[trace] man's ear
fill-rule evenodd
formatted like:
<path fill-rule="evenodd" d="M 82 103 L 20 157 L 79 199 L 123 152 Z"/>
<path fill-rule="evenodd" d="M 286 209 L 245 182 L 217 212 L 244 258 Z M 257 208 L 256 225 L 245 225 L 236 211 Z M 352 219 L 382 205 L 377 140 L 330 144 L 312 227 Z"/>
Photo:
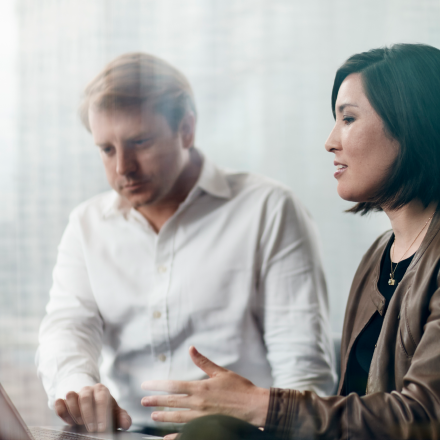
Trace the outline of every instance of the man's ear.
<path fill-rule="evenodd" d="M 186 150 L 194 146 L 195 132 L 196 119 L 194 113 L 189 110 L 185 115 L 180 123 L 179 128 L 179 133 L 181 137 L 183 146 Z"/>

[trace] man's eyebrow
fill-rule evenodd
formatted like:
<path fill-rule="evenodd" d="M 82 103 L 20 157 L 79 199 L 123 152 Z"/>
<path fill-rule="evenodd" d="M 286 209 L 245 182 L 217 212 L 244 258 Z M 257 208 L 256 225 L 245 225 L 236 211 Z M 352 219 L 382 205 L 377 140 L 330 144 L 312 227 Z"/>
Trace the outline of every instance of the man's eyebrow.
<path fill-rule="evenodd" d="M 338 107 L 338 111 L 342 113 L 345 108 L 350 106 L 354 107 L 358 107 L 357 105 L 349 103 L 345 103 L 343 104 Z"/>
<path fill-rule="evenodd" d="M 145 130 L 138 132 L 133 132 L 133 134 L 131 134 L 125 137 L 124 141 L 127 142 L 136 142 L 134 141 L 153 139 L 156 135 L 155 133 L 150 130 Z"/>
<path fill-rule="evenodd" d="M 136 142 L 134 141 L 153 139 L 156 135 L 152 133 L 141 133 L 131 136 L 127 137 L 126 142 Z M 108 147 L 112 145 L 111 143 L 104 142 L 102 143 L 95 143 L 96 147 L 104 148 Z"/>
<path fill-rule="evenodd" d="M 154 134 L 150 133 L 141 133 L 141 134 L 128 137 L 127 140 L 130 141 L 134 141 L 144 139 L 149 139 L 154 138 Z"/>

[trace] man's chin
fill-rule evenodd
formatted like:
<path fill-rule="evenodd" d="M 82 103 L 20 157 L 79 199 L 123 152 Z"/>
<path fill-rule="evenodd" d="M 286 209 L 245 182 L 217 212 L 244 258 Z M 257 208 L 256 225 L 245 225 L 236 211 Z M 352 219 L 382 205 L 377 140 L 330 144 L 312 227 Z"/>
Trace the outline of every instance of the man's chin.
<path fill-rule="evenodd" d="M 143 207 L 151 205 L 154 203 L 154 198 L 146 198 L 139 200 L 139 199 L 131 201 L 129 202 L 132 204 L 133 208 L 137 209 Z"/>
<path fill-rule="evenodd" d="M 146 206 L 153 204 L 156 198 L 153 194 L 147 194 L 149 195 L 144 194 L 140 195 L 132 194 L 122 194 L 124 198 L 128 201 L 133 208 L 137 209 L 141 207 Z"/>
<path fill-rule="evenodd" d="M 138 209 L 144 207 L 149 206 L 153 203 L 149 201 L 144 201 L 142 202 L 133 203 L 132 206 L 134 209 Z"/>

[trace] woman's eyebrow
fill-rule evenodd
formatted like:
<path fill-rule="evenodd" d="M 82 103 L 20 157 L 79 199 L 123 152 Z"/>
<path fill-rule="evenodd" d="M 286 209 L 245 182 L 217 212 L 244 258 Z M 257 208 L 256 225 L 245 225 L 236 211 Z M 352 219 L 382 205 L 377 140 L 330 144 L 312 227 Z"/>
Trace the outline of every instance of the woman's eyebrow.
<path fill-rule="evenodd" d="M 354 104 L 348 103 L 343 103 L 345 104 L 341 104 L 338 108 L 338 111 L 342 113 L 345 108 L 349 106 L 356 107 L 357 107 L 359 106 Z"/>

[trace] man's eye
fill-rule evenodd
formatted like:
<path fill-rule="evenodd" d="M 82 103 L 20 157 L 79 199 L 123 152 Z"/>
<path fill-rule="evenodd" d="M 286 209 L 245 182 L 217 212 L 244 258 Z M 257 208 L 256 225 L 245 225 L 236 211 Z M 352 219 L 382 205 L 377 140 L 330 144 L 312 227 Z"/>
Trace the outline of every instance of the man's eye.
<path fill-rule="evenodd" d="M 105 147 L 101 149 L 102 152 L 107 155 L 111 154 L 112 150 L 112 147 Z"/>
<path fill-rule="evenodd" d="M 152 143 L 152 138 L 144 138 L 146 139 L 142 139 L 134 141 L 133 140 L 133 144 L 136 146 L 146 146 Z"/>

